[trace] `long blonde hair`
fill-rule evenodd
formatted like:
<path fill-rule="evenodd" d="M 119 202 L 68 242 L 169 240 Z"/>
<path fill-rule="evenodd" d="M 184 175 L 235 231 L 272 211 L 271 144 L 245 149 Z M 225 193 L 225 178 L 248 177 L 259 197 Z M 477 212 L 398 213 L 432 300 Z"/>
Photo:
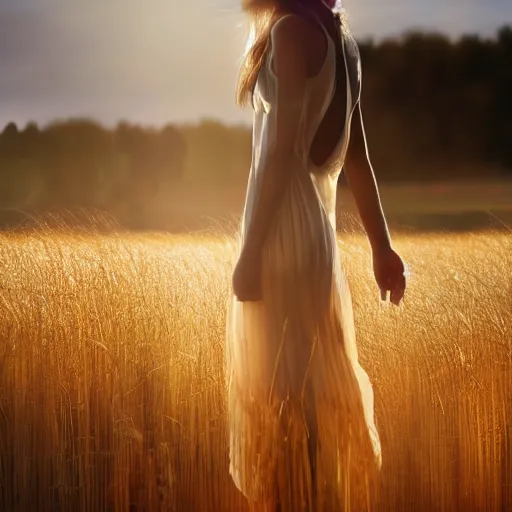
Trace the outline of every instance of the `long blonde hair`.
<path fill-rule="evenodd" d="M 266 57 L 270 43 L 270 33 L 274 22 L 280 13 L 298 14 L 307 17 L 313 17 L 312 11 L 315 5 L 321 4 L 324 0 L 245 0 L 244 9 L 249 16 L 250 32 L 245 52 L 242 61 L 239 73 L 237 92 L 237 102 L 241 107 L 250 104 L 259 73 Z M 348 30 L 345 16 L 337 15 L 344 28 Z"/>
<path fill-rule="evenodd" d="M 281 5 L 279 0 L 273 2 L 269 1 L 262 4 L 252 1 L 249 5 L 245 6 L 245 10 L 249 17 L 250 31 L 245 51 L 240 68 L 238 80 L 237 95 L 237 103 L 241 106 L 245 106 L 250 102 L 251 96 L 255 86 L 259 72 L 262 66 L 270 44 L 270 33 L 273 22 Z"/>

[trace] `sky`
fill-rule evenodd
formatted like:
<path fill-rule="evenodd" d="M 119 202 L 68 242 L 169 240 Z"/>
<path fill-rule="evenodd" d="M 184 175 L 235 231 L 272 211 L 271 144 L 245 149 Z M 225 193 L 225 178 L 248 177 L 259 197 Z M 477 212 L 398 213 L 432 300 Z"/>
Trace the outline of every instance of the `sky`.
<path fill-rule="evenodd" d="M 91 117 L 109 126 L 122 119 L 147 125 L 160 125 L 170 122 L 193 122 L 203 118 L 217 119 L 229 123 L 250 122 L 250 112 L 239 110 L 233 102 L 238 63 L 244 48 L 246 28 L 237 0 L 0 0 L 0 127 L 12 120 L 21 125 L 31 120 L 44 124 L 56 118 Z M 420 28 L 442 32 L 453 38 L 465 32 L 493 36 L 497 28 L 507 23 L 512 24 L 512 0 L 344 0 L 355 37 L 380 39 L 401 34 L 409 29 Z"/>

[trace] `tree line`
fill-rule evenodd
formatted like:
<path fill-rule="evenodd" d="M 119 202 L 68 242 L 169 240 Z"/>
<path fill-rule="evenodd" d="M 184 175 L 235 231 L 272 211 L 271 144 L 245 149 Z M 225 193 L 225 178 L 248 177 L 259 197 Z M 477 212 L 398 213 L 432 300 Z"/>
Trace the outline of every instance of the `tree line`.
<path fill-rule="evenodd" d="M 441 34 L 410 33 L 399 39 L 380 42 L 364 41 L 359 42 L 363 65 L 363 111 L 372 159 L 379 182 L 503 177 L 512 175 L 512 27 L 503 27 L 492 40 L 470 35 L 453 42 Z M 111 130 L 90 119 L 71 119 L 39 127 L 33 122 L 21 128 L 14 123 L 7 124 L 0 134 L 0 207 L 27 209 L 65 208 L 81 206 L 109 209 L 136 209 L 164 196 L 178 184 L 189 183 L 216 184 L 242 183 L 246 180 L 251 158 L 251 130 L 245 126 L 229 126 L 210 120 L 187 126 L 171 125 L 152 129 L 122 122 Z"/>
<path fill-rule="evenodd" d="M 511 172 L 512 162 L 512 27 L 503 27 L 494 39 L 482 39 L 477 36 L 465 36 L 454 42 L 439 34 L 412 33 L 399 40 L 390 40 L 378 45 L 366 41 L 360 44 L 363 66 L 363 101 L 372 154 L 382 179 L 391 180 L 409 180 L 478 177 L 487 177 L 490 173 Z"/>

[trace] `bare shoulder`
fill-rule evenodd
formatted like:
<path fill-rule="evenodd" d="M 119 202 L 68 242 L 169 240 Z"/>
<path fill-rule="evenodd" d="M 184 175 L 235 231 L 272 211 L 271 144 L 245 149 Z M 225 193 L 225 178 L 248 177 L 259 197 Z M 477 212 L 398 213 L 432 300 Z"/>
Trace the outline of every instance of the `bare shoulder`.
<path fill-rule="evenodd" d="M 272 39 L 278 41 L 285 39 L 289 41 L 293 41 L 297 44 L 304 44 L 303 42 L 306 36 L 311 33 L 314 29 L 311 22 L 302 16 L 294 14 L 289 14 L 282 17 L 273 24 L 272 31 Z"/>
<path fill-rule="evenodd" d="M 308 58 L 311 52 L 311 43 L 318 39 L 318 30 L 311 21 L 297 15 L 287 15 L 278 20 L 272 28 L 271 33 L 273 64 L 273 68 L 276 75 L 282 74 L 301 76 L 307 76 L 308 70 Z"/>

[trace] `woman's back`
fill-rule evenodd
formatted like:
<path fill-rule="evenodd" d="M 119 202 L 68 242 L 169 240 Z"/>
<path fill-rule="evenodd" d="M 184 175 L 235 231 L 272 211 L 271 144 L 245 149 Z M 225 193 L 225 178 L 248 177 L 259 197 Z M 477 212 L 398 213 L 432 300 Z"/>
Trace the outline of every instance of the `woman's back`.
<path fill-rule="evenodd" d="M 254 94 L 255 115 L 253 141 L 253 159 L 244 222 L 248 226 L 261 175 L 271 152 L 287 144 L 293 144 L 297 160 L 286 164 L 296 166 L 299 174 L 301 167 L 309 172 L 331 224 L 335 229 L 336 184 L 348 146 L 350 133 L 349 126 L 354 106 L 359 96 L 359 65 L 358 56 L 353 50 L 349 56 L 346 48 L 358 48 L 350 42 L 350 36 L 342 31 L 332 14 L 330 20 L 322 21 L 314 15 L 307 16 L 287 15 L 279 19 L 272 27 L 270 47 L 259 74 Z M 286 76 L 290 62 L 298 58 L 302 59 L 306 68 L 303 78 L 299 80 Z M 293 102 L 300 101 L 300 106 Z"/>

